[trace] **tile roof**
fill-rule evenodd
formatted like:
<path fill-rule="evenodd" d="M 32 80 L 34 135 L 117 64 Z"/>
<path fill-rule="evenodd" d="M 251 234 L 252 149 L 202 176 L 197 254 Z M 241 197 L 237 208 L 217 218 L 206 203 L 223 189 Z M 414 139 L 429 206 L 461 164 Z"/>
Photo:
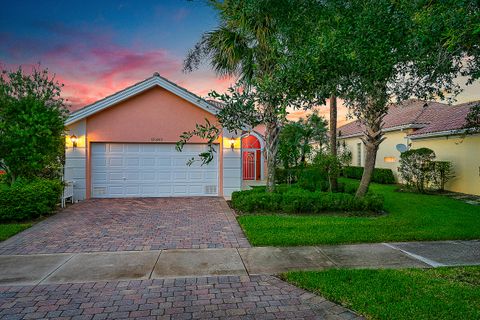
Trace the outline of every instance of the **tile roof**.
<path fill-rule="evenodd" d="M 480 103 L 480 101 L 475 101 L 456 105 L 448 105 L 441 108 L 435 108 L 426 114 L 422 120 L 429 124 L 420 129 L 413 132 L 410 136 L 414 136 L 426 134 L 431 133 L 458 130 L 462 129 L 466 123 L 466 117 L 472 107 Z"/>
<path fill-rule="evenodd" d="M 419 129 L 415 131 L 410 135 L 416 135 L 444 131 L 460 129 L 464 126 L 466 116 L 473 105 L 479 103 L 480 101 L 466 103 L 458 105 L 450 105 L 437 102 L 414 99 L 410 99 L 398 104 L 392 104 L 389 108 L 389 113 L 385 116 L 383 128 L 385 130 L 405 126 Z M 363 127 L 358 120 L 338 128 L 339 136 L 341 137 L 361 135 L 363 131 Z"/>

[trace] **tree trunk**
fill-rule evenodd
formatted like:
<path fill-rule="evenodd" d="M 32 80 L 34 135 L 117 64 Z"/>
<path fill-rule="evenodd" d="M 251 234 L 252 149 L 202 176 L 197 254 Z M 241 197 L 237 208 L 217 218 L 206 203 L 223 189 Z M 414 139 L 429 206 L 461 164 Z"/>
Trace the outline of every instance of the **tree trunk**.
<path fill-rule="evenodd" d="M 278 138 L 280 130 L 279 125 L 275 122 L 265 122 L 266 127 L 265 136 L 265 149 L 267 173 L 266 190 L 268 192 L 273 192 L 275 188 L 275 175 L 276 157 L 278 149 L 278 144 L 279 140 Z"/>
<path fill-rule="evenodd" d="M 381 130 L 382 122 L 382 117 L 375 118 L 370 125 L 365 129 L 364 136 L 362 139 L 366 149 L 365 161 L 364 170 L 360 183 L 359 187 L 356 193 L 356 197 L 363 197 L 367 193 L 368 189 L 373 173 L 375 167 L 376 157 L 379 145 L 385 139 Z"/>
<path fill-rule="evenodd" d="M 359 187 L 356 193 L 356 197 L 363 197 L 367 193 L 368 189 L 373 173 L 375 167 L 376 155 L 379 147 L 372 144 L 370 145 L 366 145 L 366 152 L 364 169 L 362 177 L 360 183 Z"/>
<path fill-rule="evenodd" d="M 330 146 L 331 154 L 332 156 L 337 157 L 337 99 L 336 97 L 333 93 L 330 98 Z M 335 191 L 336 190 L 338 189 L 338 177 L 332 177 L 330 182 L 331 184 L 331 189 Z"/>

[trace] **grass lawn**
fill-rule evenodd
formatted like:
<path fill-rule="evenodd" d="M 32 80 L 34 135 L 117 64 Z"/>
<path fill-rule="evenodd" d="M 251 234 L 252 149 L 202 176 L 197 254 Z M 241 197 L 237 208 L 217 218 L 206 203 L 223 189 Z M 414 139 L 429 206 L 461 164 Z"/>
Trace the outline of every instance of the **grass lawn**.
<path fill-rule="evenodd" d="M 332 301 L 339 303 L 371 319 L 480 319 L 480 267 L 456 267 L 452 268 L 388 270 L 370 270 L 332 269 L 324 271 L 294 272 L 286 273 L 282 277 L 288 281 L 307 290 L 317 293 Z"/>
<path fill-rule="evenodd" d="M 256 215 L 243 215 L 237 218 L 251 244 L 257 246 L 267 245 L 272 246 L 285 246 L 371 242 L 456 239 L 480 239 L 480 206 L 476 206 L 443 196 L 396 192 L 397 185 L 388 185 L 372 184 L 370 189 L 384 196 L 387 215 L 376 217 L 353 217 L 321 215 L 284 215 L 278 214 Z"/>
<path fill-rule="evenodd" d="M 3 241 L 16 234 L 32 226 L 32 223 L 10 223 L 8 224 L 0 224 L 0 241 Z"/>

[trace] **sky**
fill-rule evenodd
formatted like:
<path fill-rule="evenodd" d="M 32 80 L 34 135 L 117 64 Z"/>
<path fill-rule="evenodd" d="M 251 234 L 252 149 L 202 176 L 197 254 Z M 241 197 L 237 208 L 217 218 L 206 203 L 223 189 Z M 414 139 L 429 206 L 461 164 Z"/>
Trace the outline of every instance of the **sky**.
<path fill-rule="evenodd" d="M 64 86 L 63 95 L 74 110 L 103 98 L 133 84 L 151 76 L 156 72 L 183 87 L 203 97 L 213 90 L 223 92 L 235 79 L 217 77 L 207 64 L 189 74 L 182 72 L 182 63 L 189 49 L 193 47 L 204 32 L 214 29 L 217 24 L 217 18 L 215 12 L 201 0 L 113 1 L 102 0 L 64 1 L 54 1 L 0 0 L 0 67 L 14 70 L 21 64 L 26 70 L 39 63 L 42 68 L 48 68 Z M 480 85 L 468 88 L 459 98 L 459 102 L 480 99 Z M 339 124 L 345 123 L 347 111 L 340 103 Z M 291 120 L 305 115 L 303 111 L 292 112 Z M 319 111 L 328 117 L 328 108 L 322 107 Z"/>
<path fill-rule="evenodd" d="M 155 72 L 199 95 L 205 96 L 213 89 L 222 91 L 234 81 L 229 78 L 219 78 L 206 66 L 190 74 L 182 73 L 182 62 L 188 51 L 200 38 L 203 33 L 214 28 L 217 23 L 215 12 L 201 1 L 174 0 L 170 1 L 84 1 L 9 1 L 1 0 L 0 21 L 0 62 L 2 66 L 11 69 L 21 65 L 27 68 L 39 63 L 54 73 L 59 81 L 65 84 L 64 95 L 68 98 L 73 110 L 86 105 L 151 76 Z"/>

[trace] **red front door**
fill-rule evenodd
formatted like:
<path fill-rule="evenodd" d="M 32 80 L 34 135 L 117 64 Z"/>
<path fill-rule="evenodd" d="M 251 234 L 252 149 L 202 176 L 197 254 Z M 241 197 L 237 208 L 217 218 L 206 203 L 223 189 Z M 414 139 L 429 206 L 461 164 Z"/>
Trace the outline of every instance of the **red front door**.
<path fill-rule="evenodd" d="M 246 180 L 255 180 L 256 176 L 255 167 L 256 160 L 255 153 L 254 151 L 244 151 L 243 154 L 243 179 Z"/>

